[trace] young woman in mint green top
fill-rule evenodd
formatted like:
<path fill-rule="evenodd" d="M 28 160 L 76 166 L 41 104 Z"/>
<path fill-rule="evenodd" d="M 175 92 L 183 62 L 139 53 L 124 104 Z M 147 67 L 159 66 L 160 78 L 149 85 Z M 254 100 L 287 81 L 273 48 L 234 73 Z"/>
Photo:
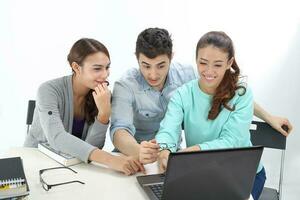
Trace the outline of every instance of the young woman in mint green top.
<path fill-rule="evenodd" d="M 186 146 L 195 150 L 204 150 L 225 148 L 242 147 L 251 146 L 249 130 L 251 121 L 253 116 L 253 98 L 251 90 L 242 88 L 236 91 L 235 95 L 227 104 L 235 108 L 234 112 L 223 108 L 216 118 L 212 120 L 207 118 L 207 114 L 211 107 L 213 96 L 206 93 L 199 87 L 199 80 L 193 80 L 179 88 L 172 97 L 168 105 L 168 110 L 163 121 L 161 122 L 159 131 L 155 138 L 158 143 L 166 143 L 172 152 L 176 152 L 179 144 L 177 142 L 181 132 L 181 125 L 183 121 L 186 140 Z"/>
<path fill-rule="evenodd" d="M 178 139 L 180 135 L 183 123 L 187 148 L 180 151 L 194 151 L 225 148 L 244 147 L 251 146 L 249 129 L 253 116 L 253 97 L 250 88 L 240 81 L 240 70 L 234 58 L 234 49 L 232 41 L 224 32 L 210 32 L 201 37 L 197 45 L 196 52 L 196 61 L 200 79 L 193 80 L 179 88 L 175 91 L 168 105 L 168 109 L 162 122 L 161 122 L 159 131 L 156 136 L 156 140 L 141 143 L 142 152 L 149 152 L 159 148 L 162 143 L 168 150 L 163 150 L 158 153 L 158 161 L 160 166 L 164 171 L 170 151 L 175 152 L 179 146 Z M 259 198 L 266 178 L 264 168 L 260 165 L 258 169 L 252 192 L 252 196 L 255 200 Z M 146 159 L 150 156 L 147 153 L 140 155 L 141 159 Z"/>

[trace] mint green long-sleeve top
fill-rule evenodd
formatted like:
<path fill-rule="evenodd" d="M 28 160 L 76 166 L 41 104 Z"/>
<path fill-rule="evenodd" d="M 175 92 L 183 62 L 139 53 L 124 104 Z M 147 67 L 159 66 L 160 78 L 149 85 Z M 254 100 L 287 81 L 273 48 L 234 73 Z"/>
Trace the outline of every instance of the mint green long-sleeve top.
<path fill-rule="evenodd" d="M 205 150 L 226 148 L 245 147 L 252 146 L 250 139 L 250 134 L 249 130 L 253 115 L 253 94 L 248 86 L 245 93 L 242 89 L 237 90 L 235 96 L 229 101 L 228 105 L 235 108 L 233 112 L 223 107 L 215 120 L 208 120 L 208 113 L 211 107 L 212 96 L 205 93 L 201 90 L 197 79 L 191 81 L 177 89 L 169 102 L 167 111 L 164 118 L 160 124 L 160 128 L 156 136 L 157 143 L 165 143 L 169 146 L 171 151 L 174 152 L 179 148 L 178 139 L 180 135 L 183 121 L 187 148 L 198 144 L 201 150 Z M 257 171 L 261 170 L 262 166 L 261 164 Z"/>

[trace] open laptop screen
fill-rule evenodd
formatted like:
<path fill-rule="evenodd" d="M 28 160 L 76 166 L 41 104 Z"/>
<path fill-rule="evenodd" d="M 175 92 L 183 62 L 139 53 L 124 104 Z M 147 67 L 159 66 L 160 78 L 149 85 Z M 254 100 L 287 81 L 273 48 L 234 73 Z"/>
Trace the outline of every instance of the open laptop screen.
<path fill-rule="evenodd" d="M 262 153 L 264 147 L 248 147 L 244 148 L 227 149 L 182 153 L 170 153 L 164 186 L 163 199 L 229 199 L 233 200 L 244 199 L 248 199 L 250 195 L 258 166 Z"/>

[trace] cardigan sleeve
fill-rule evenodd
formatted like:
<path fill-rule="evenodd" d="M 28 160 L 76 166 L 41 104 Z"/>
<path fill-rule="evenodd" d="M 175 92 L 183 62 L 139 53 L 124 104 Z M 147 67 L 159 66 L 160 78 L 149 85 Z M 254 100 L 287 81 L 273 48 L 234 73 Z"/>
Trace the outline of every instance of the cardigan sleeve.
<path fill-rule="evenodd" d="M 36 105 L 36 108 L 39 115 L 39 118 L 42 129 L 51 147 L 59 151 L 67 153 L 76 157 L 85 162 L 87 162 L 90 154 L 96 147 L 74 136 L 66 131 L 63 124 L 59 110 L 59 106 L 58 102 L 62 95 L 56 87 L 48 82 L 42 84 L 38 90 Z M 71 102 L 64 102 L 67 103 L 73 103 Z"/>
<path fill-rule="evenodd" d="M 87 136 L 85 139 L 86 142 L 101 149 L 103 148 L 105 142 L 106 134 L 109 124 L 103 124 L 98 121 L 96 117 L 95 116 L 95 120 L 93 124 L 91 124 L 88 130 Z"/>

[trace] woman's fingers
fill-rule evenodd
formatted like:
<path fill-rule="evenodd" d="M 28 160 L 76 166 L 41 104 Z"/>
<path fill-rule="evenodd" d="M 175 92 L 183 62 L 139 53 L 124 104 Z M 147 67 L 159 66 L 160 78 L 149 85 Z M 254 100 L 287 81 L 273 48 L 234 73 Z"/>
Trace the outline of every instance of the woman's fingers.
<path fill-rule="evenodd" d="M 133 167 L 129 161 L 126 165 L 126 168 L 130 171 L 129 175 L 136 173 L 135 172 L 134 168 Z"/>
<path fill-rule="evenodd" d="M 94 90 L 92 93 L 94 99 L 96 99 L 97 94 Z"/>
<path fill-rule="evenodd" d="M 99 95 L 100 93 L 100 89 L 97 85 L 94 89 L 94 90 L 96 93 L 96 95 Z"/>
<path fill-rule="evenodd" d="M 286 119 L 285 124 L 287 126 L 288 130 L 287 132 L 288 134 L 292 131 L 293 127 L 291 123 L 290 123 L 288 119 Z"/>
<path fill-rule="evenodd" d="M 138 167 L 140 169 L 137 171 L 140 171 L 144 173 L 145 173 L 145 169 L 143 165 L 144 164 L 142 164 L 138 161 L 137 160 L 133 160 Z"/>
<path fill-rule="evenodd" d="M 97 86 L 100 92 L 100 93 L 104 93 L 105 89 L 104 90 L 103 84 L 98 84 L 98 86 Z"/>
<path fill-rule="evenodd" d="M 106 82 L 104 82 L 101 84 L 103 89 L 105 90 L 103 91 L 108 91 L 109 90 L 108 85 Z"/>
<path fill-rule="evenodd" d="M 165 172 L 165 168 L 166 168 L 163 163 L 162 160 L 159 162 L 159 173 L 164 173 Z"/>

